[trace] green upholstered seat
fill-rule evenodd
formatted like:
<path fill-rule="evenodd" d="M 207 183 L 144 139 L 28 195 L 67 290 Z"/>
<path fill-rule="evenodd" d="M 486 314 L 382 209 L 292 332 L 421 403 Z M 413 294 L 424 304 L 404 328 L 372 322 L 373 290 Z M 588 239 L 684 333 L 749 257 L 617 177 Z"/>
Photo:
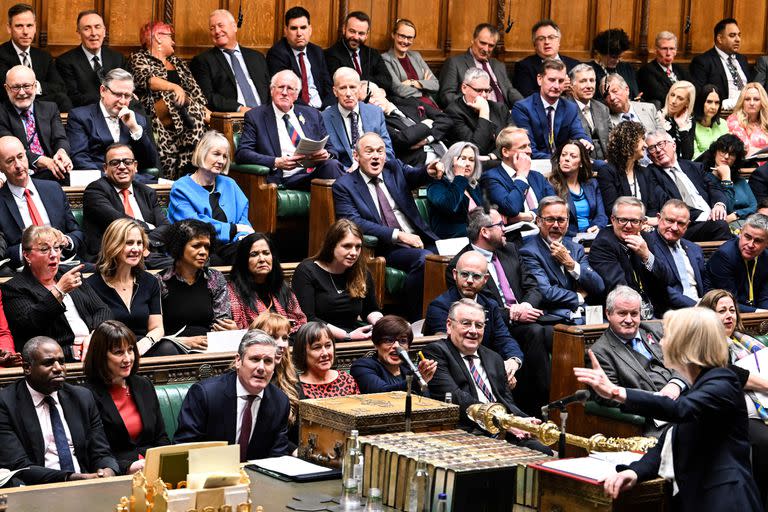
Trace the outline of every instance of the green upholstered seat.
<path fill-rule="evenodd" d="M 77 208 L 71 210 L 74 217 L 79 226 L 83 226 L 83 211 L 81 208 Z"/>
<path fill-rule="evenodd" d="M 164 421 L 167 433 L 172 440 L 178 427 L 178 415 L 183 401 L 189 389 L 194 383 L 188 382 L 184 383 L 170 384 L 155 386 L 156 395 L 159 401 L 161 413 Z"/>
<path fill-rule="evenodd" d="M 387 292 L 392 295 L 396 295 L 404 291 L 405 283 L 407 275 L 406 273 L 398 269 L 390 267 L 385 267 L 385 287 Z"/>
<path fill-rule="evenodd" d="M 643 426 L 645 423 L 645 418 L 638 415 L 624 413 L 617 407 L 611 407 L 602 405 L 594 401 L 587 401 L 585 405 L 585 413 L 614 420 L 639 426 Z"/>
<path fill-rule="evenodd" d="M 420 215 L 425 222 L 429 225 L 430 216 L 428 202 L 426 197 L 418 197 L 414 200 Z"/>

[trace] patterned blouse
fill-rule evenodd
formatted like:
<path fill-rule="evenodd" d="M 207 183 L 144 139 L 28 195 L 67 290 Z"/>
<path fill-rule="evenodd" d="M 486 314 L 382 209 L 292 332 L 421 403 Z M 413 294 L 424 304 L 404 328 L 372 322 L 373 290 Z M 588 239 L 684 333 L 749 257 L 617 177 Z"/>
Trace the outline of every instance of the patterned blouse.
<path fill-rule="evenodd" d="M 301 386 L 304 397 L 309 399 L 334 397 L 360 394 L 358 386 L 354 378 L 348 373 L 342 371 L 338 371 L 338 377 L 334 380 L 328 383 L 322 384 L 310 384 L 301 382 Z"/>
<path fill-rule="evenodd" d="M 214 315 L 214 320 L 224 318 L 228 319 L 232 318 L 226 279 L 220 271 L 210 268 L 205 268 L 200 271 L 207 283 L 207 287 L 211 295 Z M 172 278 L 182 280 L 182 278 L 176 274 L 174 265 L 158 275 L 161 292 L 161 298 L 167 297 L 168 293 L 167 282 Z"/>
<path fill-rule="evenodd" d="M 256 311 L 254 311 L 238 293 L 235 288 L 234 284 L 230 282 L 227 286 L 232 314 L 232 318 L 237 324 L 239 329 L 247 329 L 256 318 L 262 313 L 270 309 L 291 321 L 291 328 L 290 335 L 294 334 L 298 328 L 307 322 L 307 317 L 303 312 L 293 292 L 290 293 L 290 299 L 286 308 L 278 301 L 276 297 L 272 296 L 270 304 L 265 304 L 257 295 L 256 300 Z"/>
<path fill-rule="evenodd" d="M 739 121 L 738 115 L 734 113 L 727 118 L 727 124 L 729 132 L 739 138 L 744 143 L 747 156 L 749 156 L 758 150 L 768 146 L 768 133 L 757 127 L 749 129 L 745 129 Z"/>

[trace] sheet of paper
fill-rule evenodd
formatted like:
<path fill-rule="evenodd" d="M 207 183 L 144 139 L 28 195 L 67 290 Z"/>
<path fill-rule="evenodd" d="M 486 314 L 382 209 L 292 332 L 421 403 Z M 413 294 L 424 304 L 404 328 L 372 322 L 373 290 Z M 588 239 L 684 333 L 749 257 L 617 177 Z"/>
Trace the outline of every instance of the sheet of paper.
<path fill-rule="evenodd" d="M 764 377 L 768 377 L 768 348 L 758 351 L 737 361 L 735 365 L 748 370 L 753 373 L 756 373 Z M 760 392 L 754 392 L 754 393 L 761 404 L 768 404 L 768 394 Z"/>
<path fill-rule="evenodd" d="M 539 229 L 534 223 L 525 221 L 521 221 L 516 223 L 508 225 L 503 228 L 504 233 L 508 233 L 514 231 L 520 230 L 522 235 L 527 236 L 534 235 L 539 233 Z"/>
<path fill-rule="evenodd" d="M 560 459 L 543 463 L 540 465 L 578 476 L 591 479 L 602 483 L 607 477 L 615 473 L 615 468 L 616 464 L 591 457 L 581 457 L 583 458 Z"/>
<path fill-rule="evenodd" d="M 439 240 L 436 241 L 436 246 L 439 255 L 446 256 L 453 256 L 457 254 L 469 243 L 469 239 L 466 237 L 460 237 L 456 238 L 452 238 Z"/>
<path fill-rule="evenodd" d="M 0 486 L 4 486 L 11 478 L 19 472 L 29 468 L 22 468 L 12 471 L 6 468 L 0 468 Z"/>
<path fill-rule="evenodd" d="M 589 241 L 591 241 L 595 239 L 598 233 L 598 232 L 589 233 L 585 232 L 581 232 L 583 233 L 577 233 L 573 238 L 574 242 L 581 243 L 582 240 Z"/>
<path fill-rule="evenodd" d="M 286 456 L 268 458 L 264 459 L 249 460 L 247 464 L 252 464 L 272 472 L 288 476 L 297 476 L 330 471 L 332 469 L 310 463 L 298 458 L 286 455 Z"/>
<path fill-rule="evenodd" d="M 552 172 L 552 165 L 551 160 L 547 159 L 533 159 L 531 162 L 531 169 L 539 172 L 546 177 L 550 176 Z"/>
<path fill-rule="evenodd" d="M 212 331 L 207 333 L 207 338 L 208 346 L 206 352 L 210 353 L 233 352 L 237 352 L 240 343 L 247 330 L 242 329 L 240 330 Z"/>
<path fill-rule="evenodd" d="M 223 446 L 197 449 L 190 450 L 188 454 L 189 460 L 189 474 L 239 474 L 240 446 L 237 444 Z"/>
<path fill-rule="evenodd" d="M 601 324 L 604 322 L 603 317 L 603 307 L 599 305 L 591 306 L 587 304 L 586 308 L 586 319 L 585 323 L 588 325 Z"/>
<path fill-rule="evenodd" d="M 611 463 L 615 465 L 621 464 L 628 465 L 631 463 L 641 459 L 644 454 L 631 451 L 622 451 L 618 452 L 593 452 L 588 456 L 596 459 Z"/>
<path fill-rule="evenodd" d="M 70 185 L 74 187 L 85 187 L 94 181 L 98 180 L 101 176 L 102 171 L 98 170 L 73 170 L 69 172 L 70 176 Z"/>
<path fill-rule="evenodd" d="M 308 138 L 302 138 L 297 146 L 294 154 L 299 155 L 309 155 L 325 148 L 326 144 L 328 140 L 329 136 L 327 136 L 320 141 L 316 141 Z"/>

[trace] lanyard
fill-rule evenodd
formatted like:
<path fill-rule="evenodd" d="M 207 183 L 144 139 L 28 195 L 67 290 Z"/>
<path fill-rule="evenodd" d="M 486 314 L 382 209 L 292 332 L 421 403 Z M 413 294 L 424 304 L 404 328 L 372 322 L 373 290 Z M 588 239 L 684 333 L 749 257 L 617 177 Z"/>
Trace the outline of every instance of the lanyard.
<path fill-rule="evenodd" d="M 748 301 L 751 306 L 754 302 L 754 275 L 756 271 L 759 256 L 755 258 L 753 268 L 750 274 L 748 262 L 745 260 L 745 265 L 747 272 L 747 278 L 749 286 L 749 292 Z"/>

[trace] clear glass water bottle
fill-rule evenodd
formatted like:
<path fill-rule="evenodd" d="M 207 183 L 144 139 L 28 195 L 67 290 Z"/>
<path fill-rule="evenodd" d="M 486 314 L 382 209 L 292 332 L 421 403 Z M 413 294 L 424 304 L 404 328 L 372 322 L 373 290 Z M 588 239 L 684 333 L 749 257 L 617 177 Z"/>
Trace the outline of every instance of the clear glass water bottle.
<path fill-rule="evenodd" d="M 417 461 L 416 470 L 409 484 L 407 506 L 407 512 L 431 512 L 430 506 L 431 482 L 426 463 L 423 451 L 419 451 Z"/>
<path fill-rule="evenodd" d="M 345 511 L 349 510 L 350 511 L 359 510 L 360 505 L 359 496 L 359 490 L 357 486 L 357 482 L 353 477 L 348 479 L 343 479 L 343 488 L 339 503 L 341 510 Z"/>
<path fill-rule="evenodd" d="M 358 436 L 359 436 L 358 430 L 352 430 L 348 439 L 346 449 L 342 470 L 342 480 L 344 490 L 347 486 L 347 479 L 353 479 L 356 481 L 358 503 L 362 506 L 362 494 L 364 459 Z"/>
<path fill-rule="evenodd" d="M 368 492 L 368 499 L 365 510 L 367 512 L 383 512 L 383 505 L 382 494 L 381 489 L 377 488 L 370 488 Z"/>

